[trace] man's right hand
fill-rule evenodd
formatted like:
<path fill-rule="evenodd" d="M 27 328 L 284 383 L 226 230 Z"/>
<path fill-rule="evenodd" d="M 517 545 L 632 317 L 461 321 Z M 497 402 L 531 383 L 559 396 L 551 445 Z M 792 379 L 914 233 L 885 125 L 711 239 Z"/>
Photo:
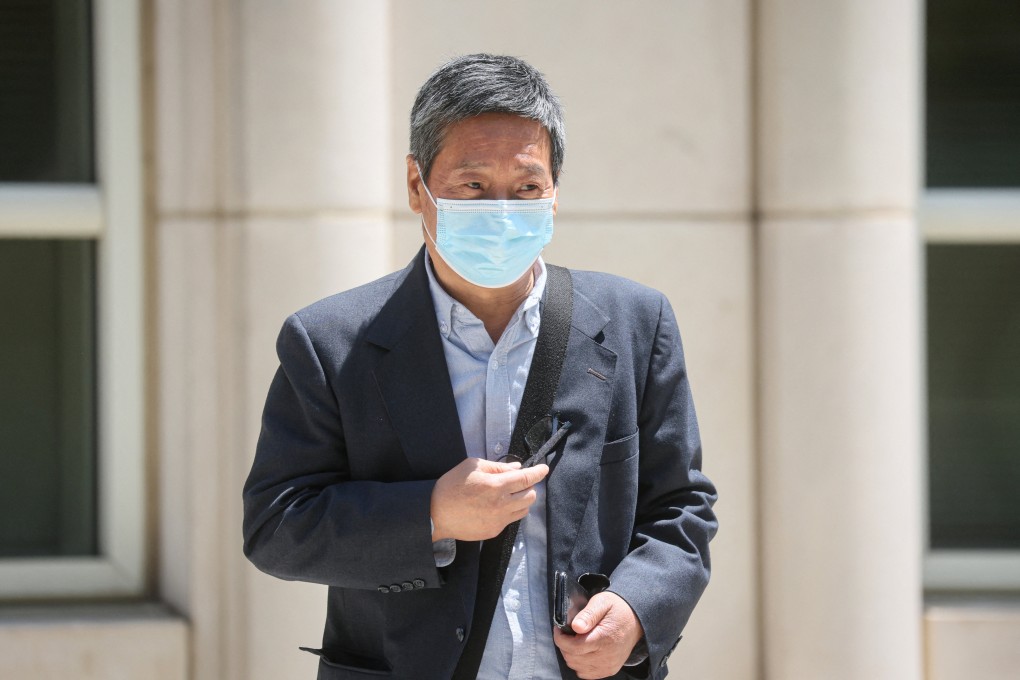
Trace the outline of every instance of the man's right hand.
<path fill-rule="evenodd" d="M 497 536 L 505 526 L 526 516 L 538 496 L 534 486 L 548 475 L 549 467 L 544 464 L 522 469 L 519 463 L 508 464 L 468 457 L 437 480 L 431 496 L 431 517 L 434 527 L 432 538 L 433 542 L 449 538 L 467 541 L 487 540 Z"/>

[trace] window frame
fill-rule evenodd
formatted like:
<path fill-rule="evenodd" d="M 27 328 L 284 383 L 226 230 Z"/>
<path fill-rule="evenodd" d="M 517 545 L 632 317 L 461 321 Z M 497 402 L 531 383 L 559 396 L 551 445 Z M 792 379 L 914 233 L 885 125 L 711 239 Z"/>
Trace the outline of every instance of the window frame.
<path fill-rule="evenodd" d="M 146 537 L 144 291 L 144 205 L 141 118 L 141 81 L 140 11 L 139 0 L 94 0 L 92 17 L 96 153 L 96 184 L 0 184 L 0 238 L 79 238 L 96 240 L 97 318 L 97 471 L 98 555 L 89 557 L 0 558 L 0 600 L 127 596 L 142 595 L 146 585 Z"/>
<path fill-rule="evenodd" d="M 924 244 L 1020 244 L 1020 189 L 927 188 L 922 193 L 918 214 L 920 228 Z M 923 583 L 928 591 L 955 591 L 959 592 L 1020 590 L 1020 550 L 932 549 L 930 541 L 930 509 L 926 503 L 924 540 Z M 930 453 L 926 447 L 925 466 L 925 480 Z M 925 426 L 927 432 L 928 416 L 926 411 Z"/>

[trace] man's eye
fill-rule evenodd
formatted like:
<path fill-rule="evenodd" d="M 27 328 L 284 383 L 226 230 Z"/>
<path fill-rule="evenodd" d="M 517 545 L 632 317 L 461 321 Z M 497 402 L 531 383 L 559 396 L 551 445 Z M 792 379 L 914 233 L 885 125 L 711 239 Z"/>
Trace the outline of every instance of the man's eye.
<path fill-rule="evenodd" d="M 466 185 L 469 188 L 475 190 L 479 190 L 482 188 L 480 182 L 467 182 Z"/>
<path fill-rule="evenodd" d="M 530 192 L 538 190 L 539 188 L 537 184 L 526 184 L 521 187 L 520 191 L 525 192 Z"/>

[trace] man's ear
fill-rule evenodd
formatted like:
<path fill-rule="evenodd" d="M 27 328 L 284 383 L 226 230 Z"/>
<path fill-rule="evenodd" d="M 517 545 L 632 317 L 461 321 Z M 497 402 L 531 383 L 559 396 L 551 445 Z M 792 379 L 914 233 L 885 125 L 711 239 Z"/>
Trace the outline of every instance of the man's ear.
<path fill-rule="evenodd" d="M 407 180 L 408 200 L 410 209 L 416 214 L 422 214 L 422 202 L 421 193 L 422 179 L 419 175 L 414 156 L 410 154 L 406 155 L 407 175 Z"/>

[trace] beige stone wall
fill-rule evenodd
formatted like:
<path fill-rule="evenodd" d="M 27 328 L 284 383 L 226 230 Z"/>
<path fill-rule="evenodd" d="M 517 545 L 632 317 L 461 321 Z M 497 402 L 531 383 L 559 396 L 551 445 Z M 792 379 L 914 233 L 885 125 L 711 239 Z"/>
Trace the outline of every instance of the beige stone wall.
<path fill-rule="evenodd" d="M 524 56 L 545 72 L 567 108 L 568 148 L 550 262 L 626 275 L 666 292 L 680 320 L 705 448 L 705 468 L 720 489 L 712 582 L 671 661 L 672 678 L 739 680 L 1013 677 L 1019 627 L 1015 612 L 945 606 L 921 614 L 922 509 L 919 242 L 916 227 L 919 7 L 916 0 L 825 2 L 708 0 L 613 3 L 525 0 L 506 7 L 468 1 L 145 0 L 149 97 L 151 224 L 153 400 L 152 505 L 153 596 L 168 606 L 139 625 L 139 610 L 85 617 L 58 613 L 44 624 L 17 616 L 0 619 L 0 676 L 34 677 L 136 677 L 244 680 L 314 677 L 316 659 L 295 649 L 320 640 L 325 595 L 322 587 L 278 581 L 255 571 L 240 555 L 240 488 L 250 464 L 265 392 L 276 365 L 273 341 L 286 313 L 404 265 L 422 242 L 404 190 L 407 114 L 417 87 L 438 64 L 455 54 L 486 51 Z M 111 653 L 110 639 L 128 634 L 131 651 Z"/>
<path fill-rule="evenodd" d="M 66 609 L 24 607 L 0 612 L 0 677 L 16 680 L 43 680 L 62 678 L 74 678 L 81 680 L 188 680 L 188 630 L 184 621 L 162 608 L 153 606 L 91 606 Z"/>
<path fill-rule="evenodd" d="M 935 605 L 928 610 L 925 617 L 926 646 L 926 679 L 931 680 L 1014 680 L 1020 668 L 1020 610 L 1015 601 L 996 602 L 981 602 Z"/>

